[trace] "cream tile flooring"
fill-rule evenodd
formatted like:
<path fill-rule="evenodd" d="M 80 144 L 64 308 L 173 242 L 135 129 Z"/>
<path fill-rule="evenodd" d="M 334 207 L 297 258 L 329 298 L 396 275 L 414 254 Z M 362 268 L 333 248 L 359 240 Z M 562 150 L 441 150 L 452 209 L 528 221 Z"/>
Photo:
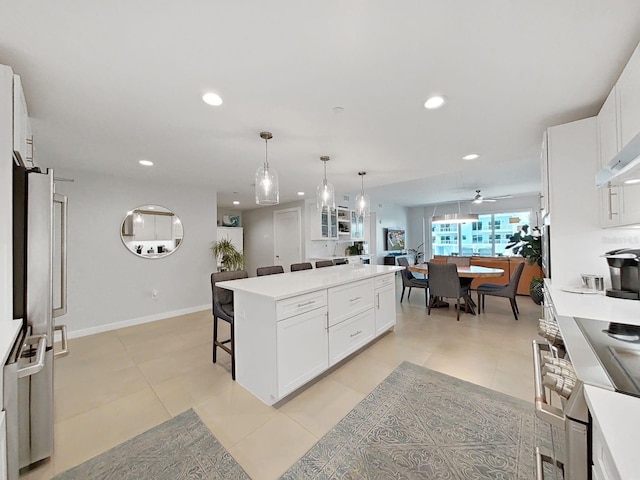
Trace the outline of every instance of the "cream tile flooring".
<path fill-rule="evenodd" d="M 542 311 L 527 297 L 519 297 L 520 321 L 514 321 L 507 299 L 487 297 L 487 312 L 478 316 L 464 315 L 456 322 L 454 309 L 433 309 L 430 317 L 426 315 L 423 291 L 416 289 L 411 295 L 415 298 L 397 305 L 397 324 L 395 329 L 276 408 L 267 406 L 231 379 L 229 356 L 220 351 L 218 364 L 211 364 L 211 312 L 206 311 L 76 339 L 70 341 L 71 354 L 55 362 L 55 453 L 51 460 L 21 477 L 30 480 L 47 479 L 121 443 L 190 408 L 194 408 L 202 420 L 253 479 L 276 479 L 402 362 L 406 360 L 529 401 L 534 399 L 530 341 L 536 337 L 537 319 Z M 401 288 L 398 282 L 398 301 Z"/>

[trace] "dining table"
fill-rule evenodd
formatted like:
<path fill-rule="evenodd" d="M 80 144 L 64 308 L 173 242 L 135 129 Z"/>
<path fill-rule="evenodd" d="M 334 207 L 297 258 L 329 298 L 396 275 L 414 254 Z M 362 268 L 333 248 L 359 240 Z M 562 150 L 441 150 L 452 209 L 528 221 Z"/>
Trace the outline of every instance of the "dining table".
<path fill-rule="evenodd" d="M 469 284 L 476 278 L 482 278 L 499 277 L 504 274 L 504 269 L 486 267 L 473 265 L 467 266 L 457 265 L 458 276 L 460 277 L 462 285 Z M 411 272 L 424 274 L 426 279 L 428 276 L 428 263 L 420 263 L 422 264 L 410 265 L 406 268 Z M 460 308 L 464 308 L 466 312 L 475 315 L 475 311 L 476 305 L 472 298 L 469 296 L 464 298 L 464 305 Z M 448 306 L 447 302 L 441 302 L 439 306 Z"/>

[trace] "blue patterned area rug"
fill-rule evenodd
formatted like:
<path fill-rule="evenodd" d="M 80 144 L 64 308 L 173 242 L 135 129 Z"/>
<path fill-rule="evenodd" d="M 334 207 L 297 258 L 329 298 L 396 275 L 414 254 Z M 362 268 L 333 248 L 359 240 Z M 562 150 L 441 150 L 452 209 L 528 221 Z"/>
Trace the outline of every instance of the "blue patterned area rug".
<path fill-rule="evenodd" d="M 191 409 L 183 413 L 79 465 L 55 477 L 54 480 L 141 480 L 145 479 L 154 480 L 224 480 L 249 479 L 249 477 L 206 427 L 195 412 Z"/>
<path fill-rule="evenodd" d="M 551 449 L 552 435 L 550 427 L 535 417 L 533 404 L 409 363 L 405 361 L 283 475 L 281 479 L 471 479 L 530 480 L 535 478 L 534 450 L 536 445 Z M 545 478 L 553 478 L 557 472 L 545 472 Z M 558 433 L 554 432 L 554 441 L 562 441 Z"/>

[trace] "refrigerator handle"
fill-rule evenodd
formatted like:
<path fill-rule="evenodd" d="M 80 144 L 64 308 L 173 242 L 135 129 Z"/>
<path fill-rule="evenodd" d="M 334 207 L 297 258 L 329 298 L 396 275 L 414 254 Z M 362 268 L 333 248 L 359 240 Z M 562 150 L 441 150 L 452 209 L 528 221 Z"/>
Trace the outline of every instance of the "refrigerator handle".
<path fill-rule="evenodd" d="M 47 342 L 46 344 L 47 336 L 43 334 L 41 335 L 30 336 L 26 338 L 23 347 L 37 342 L 36 362 L 17 370 L 17 374 L 18 378 L 24 378 L 35 374 L 39 372 L 43 369 L 45 362 L 45 357 Z"/>
<path fill-rule="evenodd" d="M 67 329 L 66 325 L 54 325 L 54 331 L 61 331 L 61 350 L 54 353 L 54 358 L 57 358 L 65 356 L 69 354 L 68 344 Z"/>
<path fill-rule="evenodd" d="M 53 317 L 56 318 L 65 315 L 67 312 L 67 204 L 67 197 L 63 195 L 54 193 L 53 198 L 54 202 L 61 204 L 61 252 L 60 259 L 61 265 L 60 272 L 61 290 L 60 307 L 53 309 Z"/>

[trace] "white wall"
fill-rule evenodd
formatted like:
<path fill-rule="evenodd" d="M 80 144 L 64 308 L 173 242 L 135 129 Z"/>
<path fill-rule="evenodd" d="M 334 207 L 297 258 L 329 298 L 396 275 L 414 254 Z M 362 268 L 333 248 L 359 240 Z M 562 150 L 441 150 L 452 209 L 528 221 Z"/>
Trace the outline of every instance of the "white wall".
<path fill-rule="evenodd" d="M 385 249 L 386 244 L 384 232 L 385 228 L 396 228 L 408 230 L 408 208 L 396 204 L 379 202 L 374 198 L 371 199 L 371 210 L 376 212 L 376 223 L 375 228 L 377 251 L 374 259 L 372 259 L 372 263 L 383 264 L 383 257 L 389 253 Z M 407 234 L 405 238 L 407 248 L 415 248 L 416 245 L 409 243 L 410 238 Z M 411 239 L 413 242 L 413 237 Z"/>
<path fill-rule="evenodd" d="M 143 182 L 74 170 L 56 171 L 56 176 L 73 178 L 75 182 L 56 182 L 56 191 L 68 196 L 68 313 L 58 321 L 67 324 L 72 337 L 209 308 L 211 302 L 210 275 L 216 268 L 210 248 L 216 237 L 216 192 L 208 188 Z M 157 259 L 141 258 L 127 250 L 121 241 L 120 232 L 121 223 L 128 210 L 144 204 L 156 204 L 172 210 L 181 220 L 184 230 L 184 238 L 180 247 L 171 255 Z M 158 299 L 152 299 L 152 290 L 158 290 Z"/>
<path fill-rule="evenodd" d="M 308 233 L 305 235 L 308 230 L 307 224 L 305 202 L 299 201 L 267 207 L 262 207 L 251 210 L 244 211 L 242 219 L 244 230 L 244 252 L 247 265 L 246 268 L 249 276 L 255 276 L 257 267 L 273 265 L 274 257 L 274 238 L 273 211 L 298 207 L 301 209 L 301 217 L 302 239 L 308 238 Z M 305 248 L 305 242 L 303 241 L 301 256 L 302 260 L 306 257 Z"/>
<path fill-rule="evenodd" d="M 596 117 L 548 128 L 549 139 L 551 255 L 551 278 L 554 286 L 580 286 L 580 274 L 586 273 L 605 276 L 605 285 L 610 288 L 610 280 L 607 262 L 601 255 L 606 252 L 614 249 L 631 247 L 640 248 L 640 230 L 632 228 L 601 229 L 599 221 L 599 196 L 595 188 L 595 175 L 599 165 Z"/>

